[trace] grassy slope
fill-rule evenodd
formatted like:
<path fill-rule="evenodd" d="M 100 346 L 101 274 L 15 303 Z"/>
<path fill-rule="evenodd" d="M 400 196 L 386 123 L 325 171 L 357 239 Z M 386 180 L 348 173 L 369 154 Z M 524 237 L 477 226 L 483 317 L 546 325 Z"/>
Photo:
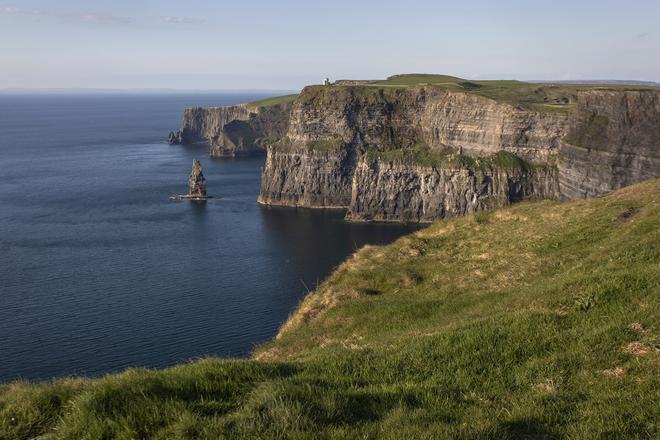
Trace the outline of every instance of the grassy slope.
<path fill-rule="evenodd" d="M 660 87 L 654 86 L 611 84 L 566 84 L 532 83 L 513 80 L 469 80 L 443 75 L 421 74 L 394 75 L 386 80 L 374 82 L 379 86 L 395 87 L 410 86 L 420 84 L 427 84 L 455 91 L 461 91 L 476 94 L 499 101 L 525 106 L 532 110 L 548 112 L 569 112 L 574 108 L 574 104 L 578 91 L 593 88 L 642 89 L 649 89 L 660 90 Z M 570 103 L 564 103 L 565 98 Z"/>
<path fill-rule="evenodd" d="M 292 94 L 288 95 L 266 98 L 261 100 L 250 102 L 249 105 L 257 107 L 268 107 L 281 104 L 290 102 L 296 99 L 299 94 Z"/>
<path fill-rule="evenodd" d="M 453 76 L 432 74 L 403 74 L 357 86 L 353 85 L 347 87 L 377 87 L 383 89 L 393 89 L 421 85 L 429 85 L 453 91 L 471 93 L 490 98 L 500 102 L 505 102 L 526 107 L 531 110 L 547 112 L 569 112 L 574 108 L 574 104 L 578 91 L 592 88 L 643 89 L 660 90 L 658 86 L 612 84 L 570 84 L 532 83 L 513 80 L 467 80 Z M 294 94 L 269 98 L 248 103 L 258 107 L 267 107 L 292 101 L 299 95 Z M 570 103 L 564 103 L 565 98 Z"/>
<path fill-rule="evenodd" d="M 638 90 L 643 89 L 660 90 L 658 86 L 612 84 L 568 84 L 532 83 L 513 80 L 467 80 L 460 78 L 446 75 L 426 74 L 404 74 L 391 76 L 387 79 L 356 86 L 354 85 L 347 87 L 390 89 L 394 89 L 419 85 L 429 85 L 448 90 L 475 94 L 493 99 L 500 102 L 505 102 L 526 107 L 531 110 L 547 112 L 569 112 L 573 110 L 578 91 L 593 88 L 609 88 Z M 295 99 L 299 95 L 288 95 L 280 97 L 269 98 L 249 104 L 258 106 L 270 106 Z"/>
<path fill-rule="evenodd" d="M 549 201 L 524 203 L 488 214 L 438 222 L 389 246 L 362 248 L 304 301 L 276 340 L 258 349 L 257 360 L 234 361 L 206 360 L 161 371 L 137 369 L 95 380 L 63 380 L 41 385 L 15 383 L 0 388 L 0 438 L 25 438 L 47 432 L 57 438 L 144 438 L 291 437 L 480 438 L 566 436 L 577 438 L 657 438 L 660 395 L 659 315 L 660 303 L 660 179 L 629 187 L 603 198 L 562 204 Z"/>
<path fill-rule="evenodd" d="M 534 83 L 512 80 L 467 80 L 453 76 L 418 73 L 395 75 L 383 80 L 373 82 L 362 85 L 352 85 L 347 87 L 363 87 L 396 88 L 424 85 L 429 85 L 459 92 L 471 93 L 493 99 L 500 102 L 505 102 L 526 107 L 532 110 L 547 112 L 569 112 L 575 107 L 574 103 L 578 91 L 594 88 L 609 88 L 631 90 L 660 90 L 658 86 L 614 84 L 568 84 Z M 278 96 L 251 102 L 250 106 L 267 107 L 292 101 L 299 95 L 295 95 Z M 563 99 L 568 99 L 570 103 L 564 104 Z"/>

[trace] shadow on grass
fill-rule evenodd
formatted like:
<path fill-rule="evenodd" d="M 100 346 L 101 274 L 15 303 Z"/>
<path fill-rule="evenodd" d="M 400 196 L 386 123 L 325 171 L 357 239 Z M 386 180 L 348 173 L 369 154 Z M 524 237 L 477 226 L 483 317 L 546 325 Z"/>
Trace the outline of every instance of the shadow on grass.
<path fill-rule="evenodd" d="M 520 419 L 516 420 L 501 422 L 493 438 L 510 439 L 557 439 L 561 437 L 558 434 L 549 430 L 537 419 Z"/>

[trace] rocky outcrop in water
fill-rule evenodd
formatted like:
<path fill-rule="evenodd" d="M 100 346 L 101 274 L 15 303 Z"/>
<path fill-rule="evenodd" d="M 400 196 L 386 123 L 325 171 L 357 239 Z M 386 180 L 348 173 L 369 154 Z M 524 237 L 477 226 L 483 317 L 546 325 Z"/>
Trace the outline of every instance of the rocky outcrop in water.
<path fill-rule="evenodd" d="M 178 130 L 174 132 L 171 131 L 168 136 L 167 140 L 170 145 L 181 144 L 183 143 L 183 132 L 182 130 Z"/>
<path fill-rule="evenodd" d="M 195 159 L 192 165 L 192 170 L 188 180 L 188 196 L 193 197 L 198 197 L 202 198 L 207 196 L 206 189 L 206 180 L 202 172 L 202 167 L 200 161 Z"/>

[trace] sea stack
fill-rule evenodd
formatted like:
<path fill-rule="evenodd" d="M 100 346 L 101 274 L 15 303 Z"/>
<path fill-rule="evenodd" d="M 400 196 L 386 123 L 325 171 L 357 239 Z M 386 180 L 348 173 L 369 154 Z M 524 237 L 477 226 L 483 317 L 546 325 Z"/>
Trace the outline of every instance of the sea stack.
<path fill-rule="evenodd" d="M 189 178 L 188 185 L 189 187 L 188 196 L 201 198 L 206 197 L 206 180 L 202 172 L 202 167 L 200 161 L 195 159 L 193 162 L 191 174 Z"/>

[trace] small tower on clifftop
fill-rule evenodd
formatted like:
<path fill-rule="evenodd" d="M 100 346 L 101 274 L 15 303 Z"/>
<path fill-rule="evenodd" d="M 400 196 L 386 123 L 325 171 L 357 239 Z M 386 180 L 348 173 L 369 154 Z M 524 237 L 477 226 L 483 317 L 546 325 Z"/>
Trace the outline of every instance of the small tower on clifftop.
<path fill-rule="evenodd" d="M 324 87 L 325 86 L 329 86 L 331 84 L 329 78 L 325 78 L 323 82 Z"/>

